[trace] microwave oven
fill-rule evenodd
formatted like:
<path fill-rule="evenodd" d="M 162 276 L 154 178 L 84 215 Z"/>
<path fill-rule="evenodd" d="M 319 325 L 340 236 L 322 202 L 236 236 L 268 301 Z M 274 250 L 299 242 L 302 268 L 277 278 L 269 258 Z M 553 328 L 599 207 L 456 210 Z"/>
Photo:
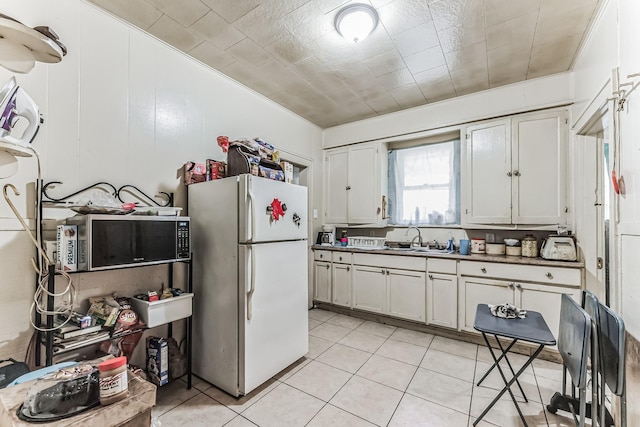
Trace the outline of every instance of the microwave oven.
<path fill-rule="evenodd" d="M 78 242 L 78 271 L 93 271 L 127 267 L 150 265 L 190 260 L 190 218 L 175 216 L 135 216 L 103 215 L 90 214 L 75 216 L 67 219 L 65 223 L 77 226 Z"/>

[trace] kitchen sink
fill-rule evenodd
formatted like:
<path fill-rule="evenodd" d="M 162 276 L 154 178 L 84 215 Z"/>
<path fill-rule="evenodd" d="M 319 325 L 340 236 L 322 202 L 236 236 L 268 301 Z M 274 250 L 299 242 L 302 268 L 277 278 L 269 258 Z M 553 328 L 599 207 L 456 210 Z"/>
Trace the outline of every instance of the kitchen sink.
<path fill-rule="evenodd" d="M 432 248 L 423 247 L 419 248 L 411 248 L 412 251 L 417 252 L 433 253 L 442 254 L 449 254 L 454 253 L 454 251 L 445 249 L 438 249 Z"/>
<path fill-rule="evenodd" d="M 408 252 L 413 250 L 417 248 L 403 247 L 389 247 L 386 249 L 393 251 L 397 251 Z"/>

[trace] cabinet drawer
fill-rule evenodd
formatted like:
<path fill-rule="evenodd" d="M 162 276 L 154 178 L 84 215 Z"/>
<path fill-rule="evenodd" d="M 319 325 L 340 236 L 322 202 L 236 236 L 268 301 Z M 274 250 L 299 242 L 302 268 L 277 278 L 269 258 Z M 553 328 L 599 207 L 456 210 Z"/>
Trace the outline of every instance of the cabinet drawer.
<path fill-rule="evenodd" d="M 434 258 L 428 258 L 427 263 L 427 268 L 428 272 L 432 272 L 452 274 L 457 274 L 457 261 L 455 260 L 444 259 Z"/>
<path fill-rule="evenodd" d="M 524 265 L 506 264 L 485 262 L 461 261 L 459 267 L 461 275 L 492 278 L 499 278 L 508 280 L 555 284 L 562 284 L 577 287 L 581 286 L 581 270 L 576 268 L 570 268 Z"/>
<path fill-rule="evenodd" d="M 353 253 L 353 264 L 388 268 L 423 271 L 426 271 L 426 257 L 396 256 L 369 254 Z"/>
<path fill-rule="evenodd" d="M 352 253 L 348 252 L 334 251 L 332 254 L 332 261 L 335 263 L 351 264 L 352 260 Z"/>
<path fill-rule="evenodd" d="M 330 262 L 332 258 L 331 255 L 332 255 L 332 251 L 324 250 L 315 250 L 314 253 L 314 260 L 319 261 L 325 261 Z"/>

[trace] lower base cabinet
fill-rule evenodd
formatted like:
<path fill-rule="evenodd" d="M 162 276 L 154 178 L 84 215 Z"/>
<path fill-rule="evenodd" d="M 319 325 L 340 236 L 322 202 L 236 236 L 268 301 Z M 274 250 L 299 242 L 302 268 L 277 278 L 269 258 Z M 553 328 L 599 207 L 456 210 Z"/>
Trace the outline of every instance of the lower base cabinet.
<path fill-rule="evenodd" d="M 406 270 L 387 269 L 388 305 L 387 313 L 392 316 L 421 322 L 425 322 L 425 273 Z"/>
<path fill-rule="evenodd" d="M 458 325 L 458 280 L 457 276 L 452 274 L 430 273 L 427 277 L 427 311 L 427 323 L 429 324 L 448 328 L 457 329 Z"/>
<path fill-rule="evenodd" d="M 332 301 L 331 296 L 331 262 L 324 262 L 314 261 L 314 300 L 329 303 Z"/>
<path fill-rule="evenodd" d="M 351 266 L 347 264 L 339 264 L 333 263 L 332 268 L 332 303 L 336 305 L 347 307 L 351 307 L 352 284 L 351 275 Z"/>
<path fill-rule="evenodd" d="M 354 297 L 353 304 L 353 308 L 379 313 L 385 313 L 386 309 L 386 287 L 387 289 L 386 271 L 384 268 L 354 265 L 353 270 L 353 293 Z"/>
<path fill-rule="evenodd" d="M 474 332 L 473 326 L 477 305 L 481 303 L 492 304 L 500 304 L 509 303 L 523 309 L 536 311 L 541 313 L 554 336 L 558 338 L 561 300 L 561 294 L 568 294 L 577 301 L 581 301 L 581 289 L 576 287 L 568 287 L 544 284 L 526 283 L 503 280 L 497 280 L 468 277 L 463 277 L 461 283 L 461 292 L 463 293 L 464 307 L 461 314 L 463 317 L 461 325 L 462 330 Z"/>

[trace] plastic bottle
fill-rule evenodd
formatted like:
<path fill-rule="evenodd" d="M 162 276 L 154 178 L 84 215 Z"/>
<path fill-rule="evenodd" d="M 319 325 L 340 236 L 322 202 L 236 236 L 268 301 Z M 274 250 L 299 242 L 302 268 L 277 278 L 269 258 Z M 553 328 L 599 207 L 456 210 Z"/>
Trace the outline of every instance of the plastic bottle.
<path fill-rule="evenodd" d="M 118 401 L 126 397 L 128 393 L 127 360 L 124 356 L 107 360 L 98 365 L 99 375 L 100 401 L 100 405 L 108 405 Z"/>
<path fill-rule="evenodd" d="M 341 239 L 341 246 L 346 247 L 348 244 L 347 230 L 342 230 Z"/>

